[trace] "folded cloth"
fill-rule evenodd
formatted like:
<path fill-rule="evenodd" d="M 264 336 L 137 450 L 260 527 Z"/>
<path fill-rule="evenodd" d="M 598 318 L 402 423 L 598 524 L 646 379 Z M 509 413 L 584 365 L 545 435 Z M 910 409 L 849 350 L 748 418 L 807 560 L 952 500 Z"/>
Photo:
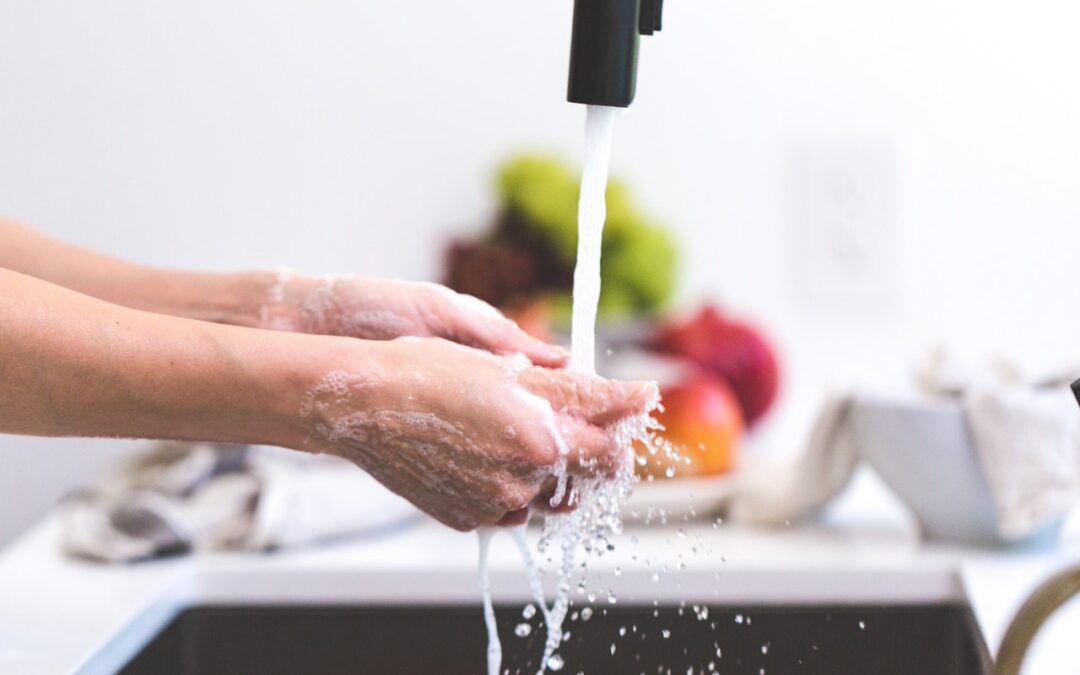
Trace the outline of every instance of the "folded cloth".
<path fill-rule="evenodd" d="M 273 448 L 220 444 L 162 443 L 122 465 L 93 488 L 70 496 L 63 510 L 63 549 L 71 555 L 108 562 L 134 561 L 190 551 L 227 550 L 269 550 L 379 532 L 417 522 L 421 515 L 412 505 L 386 490 L 354 465 L 333 456 L 314 456 Z"/>
<path fill-rule="evenodd" d="M 1040 390 L 1019 389 L 1013 390 L 974 389 L 964 396 L 964 403 L 976 448 L 994 500 L 999 531 L 1005 540 L 1018 539 L 1038 531 L 1067 515 L 1080 499 L 1080 438 L 1076 423 L 1079 413 L 1068 387 Z"/>
<path fill-rule="evenodd" d="M 806 519 L 815 515 L 848 485 L 858 463 L 858 456 L 848 421 L 852 400 L 847 396 L 832 396 L 824 404 L 810 433 L 805 449 L 791 466 L 780 469 L 773 467 L 746 474 L 732 497 L 728 509 L 728 520 L 760 525 L 777 525 Z"/>
<path fill-rule="evenodd" d="M 994 500 L 998 530 L 1004 540 L 1016 540 L 1037 532 L 1068 515 L 1080 499 L 1080 417 L 1069 384 L 1078 373 L 1076 369 L 1063 369 L 1059 372 L 1041 376 L 1028 375 L 1017 365 L 1000 360 L 983 369 L 968 367 L 942 352 L 932 354 L 918 377 L 924 389 L 931 394 L 951 394 L 962 402 L 977 453 Z"/>

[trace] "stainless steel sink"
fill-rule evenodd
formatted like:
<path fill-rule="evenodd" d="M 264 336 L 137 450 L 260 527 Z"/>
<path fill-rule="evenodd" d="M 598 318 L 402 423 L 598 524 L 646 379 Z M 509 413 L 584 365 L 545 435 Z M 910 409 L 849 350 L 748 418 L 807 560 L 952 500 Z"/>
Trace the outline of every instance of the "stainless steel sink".
<path fill-rule="evenodd" d="M 568 621 L 569 638 L 560 653 L 566 659 L 562 672 L 616 675 L 710 673 L 745 674 L 894 675 L 977 675 L 991 673 L 990 658 L 969 609 L 961 604 L 932 604 L 912 606 L 709 606 L 707 616 L 693 606 L 617 606 L 595 607 L 589 620 Z M 254 673 L 262 675 L 397 674 L 481 675 L 484 671 L 485 635 L 479 607 L 462 605 L 408 606 L 196 606 L 182 611 L 121 670 L 126 675 L 204 675 Z M 529 621 L 530 635 L 518 638 L 514 629 L 523 622 L 521 604 L 502 606 L 498 613 L 505 654 L 504 667 L 510 674 L 534 675 L 544 635 L 539 616 Z"/>

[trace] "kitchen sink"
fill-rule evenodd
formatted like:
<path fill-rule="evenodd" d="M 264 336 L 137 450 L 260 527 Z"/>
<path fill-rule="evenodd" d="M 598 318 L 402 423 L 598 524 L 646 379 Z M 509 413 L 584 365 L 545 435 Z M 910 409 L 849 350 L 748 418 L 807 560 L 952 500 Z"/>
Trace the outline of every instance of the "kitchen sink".
<path fill-rule="evenodd" d="M 561 672 L 617 675 L 707 673 L 790 675 L 977 675 L 990 673 L 990 658 L 968 607 L 960 603 L 905 606 L 844 605 L 828 606 L 739 606 L 617 605 L 595 606 L 586 621 L 579 612 L 565 624 L 570 636 L 559 653 L 566 660 Z M 265 675 L 395 674 L 482 675 L 484 666 L 486 636 L 479 606 L 460 605 L 396 606 L 374 604 L 370 606 L 195 606 L 182 610 L 120 671 L 125 675 L 234 675 L 241 672 Z M 497 608 L 504 651 L 504 673 L 534 675 L 545 635 L 539 616 L 524 620 L 521 604 Z"/>

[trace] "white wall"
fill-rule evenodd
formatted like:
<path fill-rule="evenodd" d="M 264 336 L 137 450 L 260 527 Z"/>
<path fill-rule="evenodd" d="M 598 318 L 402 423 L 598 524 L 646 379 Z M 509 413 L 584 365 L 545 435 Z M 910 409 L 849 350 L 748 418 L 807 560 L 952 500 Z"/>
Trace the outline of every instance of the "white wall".
<path fill-rule="evenodd" d="M 1074 311 L 1074 271 L 1080 247 L 1080 112 L 1078 12 L 1068 0 L 1015 2 L 960 0 L 669 0 L 664 32 L 644 43 L 639 101 L 617 128 L 614 168 L 634 180 L 647 204 L 676 228 L 685 250 L 684 297 L 715 295 L 765 321 L 782 345 L 789 375 L 784 405 L 771 422 L 795 437 L 827 383 L 895 379 L 926 344 L 941 340 L 965 349 L 1035 355 L 1047 363 L 1080 356 L 1080 312 Z M 286 264 L 313 271 L 355 270 L 417 278 L 434 276 L 445 233 L 478 225 L 490 212 L 490 168 L 505 152 L 522 147 L 558 148 L 577 157 L 582 111 L 563 102 L 571 0 L 314 0 L 60 1 L 0 3 L 0 210 L 61 236 L 151 263 L 218 269 Z M 893 161 L 896 226 L 883 242 L 896 292 L 862 303 L 806 295 L 798 271 L 807 251 L 791 187 L 794 156 L 806 146 L 825 157 L 835 148 L 884 148 Z M 25 525 L 65 488 L 94 476 L 115 443 L 0 439 L 0 541 Z"/>

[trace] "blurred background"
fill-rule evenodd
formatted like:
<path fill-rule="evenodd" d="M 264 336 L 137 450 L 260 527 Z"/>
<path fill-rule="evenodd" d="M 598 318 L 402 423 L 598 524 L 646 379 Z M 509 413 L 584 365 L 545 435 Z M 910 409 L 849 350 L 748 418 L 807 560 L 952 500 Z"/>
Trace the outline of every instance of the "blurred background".
<path fill-rule="evenodd" d="M 755 430 L 755 444 L 783 452 L 798 445 L 826 391 L 853 386 L 901 386 L 926 350 L 940 344 L 964 354 L 1004 354 L 1044 368 L 1080 361 L 1080 311 L 1076 311 L 1076 252 L 1080 250 L 1080 99 L 1076 5 L 1060 0 L 1017 2 L 843 0 L 669 0 L 663 33 L 643 43 L 638 102 L 617 121 L 613 166 L 639 209 L 665 228 L 679 253 L 672 310 L 713 302 L 766 333 L 782 366 L 781 398 Z M 150 264 L 218 270 L 286 265 L 310 272 L 356 272 L 442 281 L 448 242 L 488 232 L 499 212 L 496 170 L 522 150 L 556 154 L 573 168 L 580 158 L 584 110 L 564 102 L 571 3 L 557 0 L 229 1 L 80 3 L 40 0 L 0 4 L 0 211 L 60 237 Z M 0 438 L 0 543 L 6 542 L 75 485 L 88 482 L 129 446 L 112 441 L 49 440 Z"/>

